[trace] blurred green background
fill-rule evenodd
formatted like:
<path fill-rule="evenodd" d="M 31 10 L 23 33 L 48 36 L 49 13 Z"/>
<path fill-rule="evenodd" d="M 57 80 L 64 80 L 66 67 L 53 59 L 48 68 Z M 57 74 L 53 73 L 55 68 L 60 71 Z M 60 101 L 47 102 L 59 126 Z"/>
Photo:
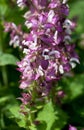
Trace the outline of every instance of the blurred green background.
<path fill-rule="evenodd" d="M 16 98 L 20 96 L 21 91 L 18 86 L 19 86 L 20 74 L 16 69 L 17 68 L 16 63 L 18 61 L 21 59 L 21 55 L 22 55 L 18 48 L 14 48 L 10 46 L 9 45 L 9 34 L 4 32 L 4 28 L 3 25 L 4 21 L 13 22 L 14 22 L 18 25 L 19 24 L 23 25 L 24 23 L 23 15 L 25 11 L 26 10 L 21 10 L 17 7 L 16 2 L 16 0 L 0 0 L 0 130 L 24 130 L 24 127 L 23 129 L 22 124 L 21 119 L 18 118 L 16 114 L 13 117 L 12 113 L 15 113 L 18 111 L 12 108 L 20 104 L 18 100 Z M 62 106 L 62 110 L 67 114 L 68 118 L 68 119 L 66 122 L 66 124 L 62 130 L 68 130 L 68 125 L 71 124 L 81 130 L 84 128 L 84 0 L 69 0 L 70 12 L 69 18 L 71 19 L 75 19 L 77 22 L 77 26 L 72 36 L 73 38 L 73 40 L 76 45 L 76 49 L 78 54 L 79 54 L 80 60 L 80 64 L 73 70 L 72 75 L 71 77 L 64 78 L 60 81 L 58 85 L 66 92 L 67 96 L 67 98 L 63 101 Z M 18 122 L 20 123 L 19 127 L 16 122 Z"/>

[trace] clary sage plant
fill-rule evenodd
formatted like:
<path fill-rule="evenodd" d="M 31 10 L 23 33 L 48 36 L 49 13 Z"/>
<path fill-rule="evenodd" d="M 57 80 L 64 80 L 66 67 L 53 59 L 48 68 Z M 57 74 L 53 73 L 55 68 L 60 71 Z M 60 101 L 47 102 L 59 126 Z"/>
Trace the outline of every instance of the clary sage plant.
<path fill-rule="evenodd" d="M 76 66 L 76 63 L 79 63 L 79 59 L 77 54 L 75 51 L 75 46 L 71 37 L 72 32 L 76 26 L 76 23 L 68 19 L 67 17 L 69 14 L 69 7 L 67 3 L 67 0 L 17 0 L 17 5 L 21 8 L 28 8 L 28 10 L 24 15 L 25 21 L 24 25 L 26 26 L 27 30 L 24 32 L 21 27 L 21 25 L 17 26 L 13 23 L 5 23 L 5 30 L 6 32 L 10 32 L 10 42 L 9 44 L 14 46 L 15 47 L 19 47 L 24 54 L 24 56 L 21 61 L 17 63 L 18 67 L 18 70 L 21 72 L 20 89 L 23 89 L 22 97 L 18 98 L 22 101 L 21 109 L 21 113 L 30 117 L 31 117 L 32 122 L 28 117 L 30 129 L 33 130 L 30 125 L 37 125 L 40 123 L 39 119 L 35 121 L 36 115 L 34 115 L 38 112 L 38 108 L 42 109 L 44 104 L 46 104 L 50 101 L 52 101 L 55 106 L 56 100 L 56 96 L 62 97 L 65 95 L 63 91 L 60 91 L 56 92 L 56 85 L 61 78 L 61 77 L 66 75 L 72 69 Z M 69 126 L 69 130 L 76 130 L 76 128 L 70 125 Z M 48 129 L 46 130 L 52 130 L 52 128 Z"/>

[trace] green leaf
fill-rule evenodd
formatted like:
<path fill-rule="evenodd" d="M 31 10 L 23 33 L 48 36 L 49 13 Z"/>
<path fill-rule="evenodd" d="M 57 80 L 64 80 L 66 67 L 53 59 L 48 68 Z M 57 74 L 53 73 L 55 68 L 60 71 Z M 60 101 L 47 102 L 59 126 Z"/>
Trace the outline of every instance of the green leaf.
<path fill-rule="evenodd" d="M 10 98 L 10 96 L 4 96 L 6 97 L 1 97 L 0 100 L 0 104 L 1 104 L 9 100 Z"/>
<path fill-rule="evenodd" d="M 37 120 L 44 121 L 45 121 L 47 125 L 47 129 L 45 130 L 50 130 L 55 120 L 56 119 L 54 110 L 53 106 L 51 102 L 47 103 L 44 107 L 43 110 L 39 112 L 37 119 Z"/>
<path fill-rule="evenodd" d="M 84 6 L 84 0 L 76 0 L 75 2 L 70 4 L 70 13 L 69 17 L 72 18 L 76 16 L 77 16 L 78 20 L 77 21 L 77 26 L 76 30 L 80 33 L 80 32 L 84 32 L 84 10 L 83 12 Z"/>
<path fill-rule="evenodd" d="M 55 107 L 55 113 L 56 119 L 52 127 L 52 130 L 62 130 L 62 129 L 65 125 L 67 122 L 68 115 L 67 117 L 67 115 L 60 107 L 56 106 Z M 60 124 L 61 124 L 61 125 L 60 126 Z"/>
<path fill-rule="evenodd" d="M 70 78 L 72 79 L 64 79 L 64 83 L 62 84 L 63 86 L 63 88 L 66 92 L 68 97 L 68 99 L 72 100 L 78 97 L 79 95 L 80 97 L 83 93 L 84 87 L 84 74 L 80 75 L 76 75 L 78 76 L 75 75 L 75 77 Z M 64 84 L 65 85 L 63 85 L 63 84 Z"/>
<path fill-rule="evenodd" d="M 6 54 L 1 54 L 0 57 L 0 66 L 11 65 L 9 64 L 13 65 L 16 65 L 16 63 L 18 60 L 16 57 L 10 54 L 8 54 L 4 53 Z"/>
<path fill-rule="evenodd" d="M 5 0 L 0 0 L 0 15 L 3 16 L 7 13 L 8 9 L 8 5 L 7 5 Z"/>
<path fill-rule="evenodd" d="M 10 109 L 9 109 L 11 113 L 12 114 L 10 118 L 14 118 L 19 126 L 20 127 L 26 128 L 26 119 L 24 115 L 19 112 L 20 108 L 17 104 L 16 106 L 10 107 Z"/>
<path fill-rule="evenodd" d="M 61 130 L 66 123 L 67 117 L 63 111 L 59 108 L 56 106 L 55 109 L 52 103 L 52 102 L 47 103 L 44 107 L 43 110 L 38 113 L 38 115 L 37 120 L 41 121 L 45 121 L 46 125 L 46 129 L 44 130 Z"/>
<path fill-rule="evenodd" d="M 29 126 L 29 129 L 32 130 L 37 130 L 35 126 L 36 125 L 31 124 L 33 125 Z"/>

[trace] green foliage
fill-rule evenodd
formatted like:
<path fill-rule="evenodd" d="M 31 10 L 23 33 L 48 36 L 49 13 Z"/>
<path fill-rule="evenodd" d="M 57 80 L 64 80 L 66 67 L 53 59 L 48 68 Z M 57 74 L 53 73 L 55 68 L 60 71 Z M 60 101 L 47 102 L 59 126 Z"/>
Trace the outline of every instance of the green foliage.
<path fill-rule="evenodd" d="M 70 124 L 77 124 L 77 127 L 81 127 L 81 129 L 77 129 L 80 130 L 82 130 L 82 126 L 83 128 L 84 126 L 84 121 L 83 123 L 84 117 L 84 74 L 80 74 L 73 76 L 74 77 L 68 79 L 68 78 L 63 79 L 60 83 L 59 82 L 61 88 L 63 88 L 63 89 L 66 94 L 66 95 L 62 103 L 63 103 L 63 109 L 67 114 L 68 115 Z"/>
<path fill-rule="evenodd" d="M 55 106 L 51 103 L 53 102 L 50 102 L 46 103 L 46 104 L 43 109 L 44 110 L 42 110 L 38 113 L 37 120 L 42 121 L 44 121 L 46 124 L 46 129 L 44 130 L 61 130 L 66 123 L 67 121 L 67 117 L 65 113 L 57 106 L 53 107 Z"/>
<path fill-rule="evenodd" d="M 19 112 L 20 110 L 20 109 L 19 105 L 10 106 L 8 109 L 10 113 L 10 119 L 14 119 L 15 123 L 16 121 L 19 126 L 20 127 L 31 130 L 40 130 L 38 129 L 43 130 L 43 129 L 48 130 L 53 130 L 51 129 L 56 130 L 60 130 L 64 127 L 67 122 L 67 117 L 66 113 L 61 110 L 60 107 L 56 106 L 55 107 L 51 101 L 47 103 L 45 103 L 47 104 L 43 106 L 43 110 L 42 108 L 37 114 L 37 117 L 33 120 L 38 121 L 39 121 L 39 124 L 36 125 L 31 122 L 31 126 L 28 122 L 28 119 L 30 115 L 26 115 L 26 116 Z M 60 124 L 61 122 L 61 126 Z"/>
<path fill-rule="evenodd" d="M 70 13 L 69 17 L 71 18 L 76 17 L 77 19 L 77 28 L 76 29 L 79 34 L 82 32 L 84 32 L 84 10 L 83 12 L 84 6 L 84 1 L 82 0 L 75 0 L 75 2 L 72 2 L 70 5 Z"/>
<path fill-rule="evenodd" d="M 20 113 L 20 109 L 19 105 L 14 106 L 16 105 L 12 106 L 9 108 L 9 110 L 11 113 L 11 117 L 9 118 L 13 118 L 17 120 L 16 121 L 20 127 L 26 128 L 26 120 L 24 115 Z"/>
<path fill-rule="evenodd" d="M 83 94 L 84 86 L 84 74 L 82 74 L 78 75 L 76 77 L 76 75 L 71 78 L 67 79 L 69 78 L 64 78 L 61 83 L 62 86 L 61 86 L 63 89 L 67 94 L 67 98 L 65 98 L 69 101 L 68 102 L 75 99 L 76 98 L 82 95 Z"/>
<path fill-rule="evenodd" d="M 39 112 L 37 119 L 37 120 L 41 121 L 45 121 L 47 125 L 47 126 L 46 130 L 50 130 L 54 122 L 56 117 L 55 118 L 55 114 L 53 106 L 51 102 L 50 102 L 46 104 L 41 112 Z"/>
<path fill-rule="evenodd" d="M 0 57 L 0 66 L 1 66 L 10 65 L 8 64 L 16 65 L 16 63 L 18 60 L 16 57 L 10 54 L 3 53 L 5 54 L 1 54 Z"/>

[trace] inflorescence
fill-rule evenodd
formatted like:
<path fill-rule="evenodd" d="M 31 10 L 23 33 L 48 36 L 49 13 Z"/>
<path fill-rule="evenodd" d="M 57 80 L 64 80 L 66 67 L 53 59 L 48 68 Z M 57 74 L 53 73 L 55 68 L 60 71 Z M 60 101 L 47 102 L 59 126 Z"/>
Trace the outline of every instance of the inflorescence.
<path fill-rule="evenodd" d="M 23 8 L 28 7 L 29 10 L 24 14 L 25 22 L 25 26 L 27 27 L 27 31 L 25 32 L 22 31 L 21 26 L 17 26 L 13 23 L 5 23 L 5 31 L 10 33 L 11 40 L 10 41 L 10 45 L 21 48 L 25 56 L 24 57 L 21 61 L 17 63 L 20 73 L 21 71 L 21 75 L 20 88 L 22 89 L 29 90 L 29 93 L 25 93 L 23 94 L 21 99 L 24 104 L 28 104 L 26 103 L 33 99 L 31 99 L 31 85 L 34 86 L 31 84 L 35 83 L 35 90 L 41 97 L 49 94 L 52 88 L 54 83 L 57 83 L 60 78 L 67 73 L 73 68 L 75 67 L 76 63 L 79 63 L 78 56 L 75 51 L 75 46 L 71 37 L 72 32 L 74 29 L 76 25 L 74 22 L 70 21 L 67 17 L 69 14 L 69 7 L 66 0 L 17 0 L 17 3 L 19 7 Z"/>

